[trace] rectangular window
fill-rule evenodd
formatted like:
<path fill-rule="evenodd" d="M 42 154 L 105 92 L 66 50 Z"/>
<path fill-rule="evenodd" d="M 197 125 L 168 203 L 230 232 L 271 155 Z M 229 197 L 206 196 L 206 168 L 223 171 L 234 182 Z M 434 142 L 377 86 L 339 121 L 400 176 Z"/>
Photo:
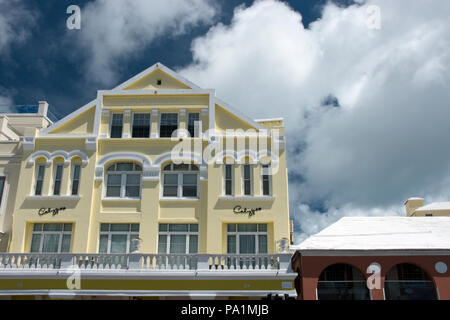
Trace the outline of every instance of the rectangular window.
<path fill-rule="evenodd" d="M 110 137 L 111 138 L 122 138 L 123 124 L 123 114 L 112 114 Z"/>
<path fill-rule="evenodd" d="M 82 166 L 78 164 L 74 164 L 72 168 L 72 183 L 71 194 L 74 195 L 78 195 L 80 179 L 81 167 Z"/>
<path fill-rule="evenodd" d="M 190 137 L 199 137 L 200 131 L 199 133 L 200 114 L 198 113 L 189 113 L 188 116 L 188 131 L 190 135 Z"/>
<path fill-rule="evenodd" d="M 233 175 L 234 177 L 233 170 L 233 165 L 225 165 L 224 183 L 224 187 L 225 195 L 233 195 Z"/>
<path fill-rule="evenodd" d="M 33 231 L 30 252 L 43 253 L 66 253 L 70 252 L 71 239 L 72 235 L 72 223 L 36 223 L 33 226 Z"/>
<path fill-rule="evenodd" d="M 267 224 L 227 224 L 227 252 L 230 254 L 263 254 L 268 252 L 268 247 Z"/>
<path fill-rule="evenodd" d="M 149 138 L 150 136 L 150 125 L 151 127 L 150 118 L 150 114 L 148 113 L 135 113 L 134 115 L 133 113 L 133 118 L 132 137 L 135 138 Z"/>
<path fill-rule="evenodd" d="M 0 176 L 0 208 L 3 200 L 3 194 L 5 185 L 6 177 L 2 176 L 1 178 Z"/>
<path fill-rule="evenodd" d="M 56 165 L 55 172 L 54 182 L 53 187 L 53 195 L 60 195 L 61 183 L 62 179 L 63 165 Z"/>
<path fill-rule="evenodd" d="M 272 191 L 270 190 L 272 189 L 271 182 L 271 177 L 270 173 L 271 169 L 269 165 L 262 165 L 262 175 L 261 179 L 262 185 L 262 194 L 265 196 L 270 196 Z"/>
<path fill-rule="evenodd" d="M 198 251 L 198 224 L 159 224 L 159 230 L 158 253 L 180 253 L 178 254 L 197 253 Z"/>
<path fill-rule="evenodd" d="M 139 224 L 100 224 L 99 253 L 129 253 L 133 252 L 133 239 L 139 239 Z"/>
<path fill-rule="evenodd" d="M 165 166 L 163 170 L 164 171 L 163 178 L 163 186 L 162 197 L 192 198 L 198 198 L 198 173 L 199 169 L 197 165 L 191 164 L 174 164 L 172 163 Z"/>
<path fill-rule="evenodd" d="M 252 169 L 251 165 L 247 164 L 245 165 L 243 165 L 243 181 L 244 195 L 252 195 Z"/>
<path fill-rule="evenodd" d="M 37 169 L 36 170 L 36 178 L 35 191 L 35 195 L 42 195 L 42 190 L 44 178 L 45 170 L 45 165 L 38 165 Z"/>
<path fill-rule="evenodd" d="M 106 197 L 121 198 L 128 198 L 137 199 L 140 197 L 141 181 L 141 174 L 142 168 L 140 165 L 133 163 L 127 163 L 117 163 L 112 165 L 107 168 L 106 181 Z"/>
<path fill-rule="evenodd" d="M 172 133 L 176 130 L 178 129 L 178 114 L 174 113 L 161 113 L 160 126 L 160 137 L 172 137 Z"/>

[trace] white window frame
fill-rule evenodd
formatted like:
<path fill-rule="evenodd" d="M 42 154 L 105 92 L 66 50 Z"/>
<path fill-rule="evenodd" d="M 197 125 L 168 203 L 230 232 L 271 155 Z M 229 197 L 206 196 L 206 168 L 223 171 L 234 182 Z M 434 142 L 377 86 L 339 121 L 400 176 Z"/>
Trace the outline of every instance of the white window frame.
<path fill-rule="evenodd" d="M 234 196 L 235 194 L 235 186 L 234 188 L 235 180 L 235 165 L 233 164 L 224 164 L 223 167 L 223 190 L 222 194 L 225 196 Z M 231 194 L 229 195 L 226 194 L 226 167 L 227 165 L 231 166 Z"/>
<path fill-rule="evenodd" d="M 39 163 L 36 165 L 35 174 L 35 180 L 33 192 L 33 195 L 40 196 L 42 197 L 44 189 L 43 191 L 45 179 L 46 164 Z M 43 167 L 43 174 L 41 191 L 40 195 L 36 194 L 36 189 L 38 181 L 39 175 L 39 168 L 42 167 Z"/>
<path fill-rule="evenodd" d="M 232 253 L 235 254 L 240 254 L 239 249 L 240 249 L 239 242 L 239 236 L 242 235 L 254 235 L 255 237 L 255 245 L 256 253 L 254 254 L 260 254 L 259 251 L 259 235 L 265 235 L 267 240 L 267 253 L 260 253 L 263 254 L 268 254 L 269 250 L 268 224 L 266 223 L 250 223 L 256 225 L 261 224 L 265 224 L 266 226 L 266 231 L 258 231 L 258 227 L 257 226 L 257 231 L 253 231 L 247 232 L 237 231 L 237 225 L 242 224 L 246 224 L 244 223 L 228 223 L 226 228 L 227 232 L 227 253 L 228 251 L 228 236 L 231 235 L 235 235 L 236 237 L 236 253 Z M 230 224 L 235 224 L 236 226 L 236 231 L 228 231 L 228 225 Z"/>
<path fill-rule="evenodd" d="M 142 164 L 137 162 L 129 161 L 119 161 L 110 163 L 105 166 L 105 173 L 103 199 L 106 200 L 140 200 L 142 196 L 142 171 L 107 171 L 108 167 L 114 164 L 121 163 L 131 163 L 139 165 L 142 170 Z M 126 178 L 127 174 L 140 174 L 139 185 L 139 197 L 125 197 L 126 191 Z M 114 174 L 121 175 L 120 195 L 119 197 L 115 196 L 116 197 L 107 196 L 108 180 L 108 174 Z"/>
<path fill-rule="evenodd" d="M 62 163 L 56 163 L 54 165 L 53 172 L 53 176 L 52 195 L 55 196 L 61 196 L 62 194 L 62 184 L 64 173 L 64 164 Z M 61 167 L 61 174 L 60 185 L 60 189 L 58 194 L 55 194 L 55 188 L 56 184 L 57 172 L 58 167 Z"/>
<path fill-rule="evenodd" d="M 252 164 L 243 164 L 242 167 L 242 185 L 241 194 L 244 196 L 254 196 L 254 188 L 253 183 L 254 185 L 253 169 L 254 169 Z M 245 194 L 245 166 L 248 165 L 250 169 L 250 194 Z"/>
<path fill-rule="evenodd" d="M 113 118 L 115 114 L 118 114 L 122 115 L 122 134 L 120 138 L 112 138 L 114 139 L 118 139 L 123 138 L 124 130 L 124 113 L 116 112 L 112 113 L 111 113 L 109 129 L 109 136 L 111 139 L 112 126 Z"/>
<path fill-rule="evenodd" d="M 131 116 L 130 136 L 130 138 L 137 139 L 148 139 L 151 137 L 152 117 L 151 111 L 145 112 L 141 111 L 143 112 L 133 112 Z M 135 113 L 136 114 L 149 114 L 149 136 L 147 137 L 133 137 L 134 118 Z"/>
<path fill-rule="evenodd" d="M 161 166 L 161 182 L 160 199 L 164 200 L 168 200 L 172 199 L 176 200 L 181 199 L 199 199 L 200 188 L 200 165 L 193 163 L 192 164 L 197 166 L 199 169 L 198 171 L 177 171 L 179 170 L 164 171 L 164 167 L 168 165 L 169 163 L 166 163 Z M 183 196 L 183 174 L 197 174 L 197 180 L 196 197 L 191 197 Z M 164 196 L 164 182 L 166 174 L 171 174 L 178 175 L 177 188 L 177 196 Z M 170 163 L 172 167 L 173 167 L 174 163 Z M 188 164 L 191 165 L 191 163 Z"/>
<path fill-rule="evenodd" d="M 111 241 L 112 235 L 127 235 L 126 255 L 127 254 L 131 252 L 129 252 L 131 245 L 131 236 L 136 234 L 139 239 L 140 227 L 139 225 L 139 231 L 131 231 L 131 226 L 131 225 L 136 224 L 140 225 L 138 224 L 140 223 L 102 223 L 104 222 L 100 223 L 100 228 L 99 235 L 97 252 L 100 253 L 100 243 L 101 235 L 107 235 L 108 237 L 107 251 L 106 254 L 110 254 L 111 250 Z M 109 230 L 112 224 L 127 224 L 129 225 L 129 229 L 130 231 L 101 231 L 101 225 L 104 224 L 108 224 L 109 226 Z M 100 254 L 104 254 L 106 253 L 102 253 Z"/>
<path fill-rule="evenodd" d="M 260 194 L 263 196 L 273 196 L 272 185 L 272 174 L 268 174 L 269 192 L 269 194 L 268 195 L 264 195 L 264 183 L 263 176 L 264 170 L 263 166 L 265 165 L 261 165 L 260 172 L 260 181 L 261 179 Z M 268 170 L 272 173 L 272 168 L 270 164 L 266 166 L 268 166 Z"/>
<path fill-rule="evenodd" d="M 71 170 L 71 178 L 70 191 L 70 195 L 75 196 L 79 195 L 80 193 L 80 188 L 81 176 L 82 168 L 81 163 L 72 163 Z M 73 194 L 73 184 L 74 180 L 75 166 L 79 166 L 80 167 L 79 171 L 78 186 L 77 193 L 75 194 Z"/>
<path fill-rule="evenodd" d="M 189 131 L 189 115 L 192 114 L 198 114 L 199 116 L 199 120 L 197 121 L 201 124 L 202 124 L 202 119 L 201 112 L 199 111 L 192 111 L 187 113 L 186 124 L 186 131 L 190 132 Z M 194 136 L 191 136 L 191 138 L 197 138 L 201 136 L 202 125 L 201 127 L 201 125 L 198 127 L 198 131 L 196 136 L 195 133 L 195 121 L 194 123 Z"/>
<path fill-rule="evenodd" d="M 170 254 L 170 244 L 171 240 L 170 240 L 172 235 L 185 235 L 186 239 L 186 241 L 185 254 L 189 254 L 190 236 L 193 235 L 197 235 L 197 254 L 198 252 L 198 248 L 200 243 L 198 227 L 198 223 L 159 223 L 158 226 L 158 245 L 157 243 L 158 252 L 159 254 L 159 236 L 162 235 L 166 235 L 167 242 L 166 245 L 166 254 Z M 169 231 L 169 225 L 173 224 L 188 224 L 186 225 L 196 224 L 197 226 L 197 231 Z M 167 226 L 167 231 L 159 231 L 159 225 L 161 225 L 162 224 L 166 224 Z"/>
<path fill-rule="evenodd" d="M 164 138 L 169 139 L 172 137 L 161 137 L 161 125 L 162 115 L 165 114 L 177 114 L 177 129 L 175 130 L 179 130 L 180 128 L 180 116 L 178 111 L 165 111 L 163 112 L 159 112 L 158 117 L 158 137 L 160 138 Z M 179 135 L 179 131 L 177 131 L 177 138 Z"/>
<path fill-rule="evenodd" d="M 56 234 L 60 235 L 58 245 L 58 252 L 56 253 L 62 253 L 61 250 L 63 238 L 64 235 L 68 235 L 68 233 L 71 237 L 69 252 L 71 251 L 72 245 L 74 224 L 72 223 L 57 222 L 53 223 L 43 223 L 37 222 L 39 223 L 34 223 L 32 226 L 32 232 L 30 246 L 30 252 L 31 254 L 32 242 L 33 237 L 36 233 L 41 235 L 39 247 L 39 251 L 37 252 L 32 252 L 35 253 L 42 253 L 44 242 L 44 235 L 49 234 Z M 43 231 L 44 225 L 47 224 L 63 224 L 62 231 Z M 35 224 L 42 224 L 42 231 L 34 231 L 34 228 Z M 71 224 L 72 226 L 72 230 L 70 231 L 64 231 L 64 224 Z"/>

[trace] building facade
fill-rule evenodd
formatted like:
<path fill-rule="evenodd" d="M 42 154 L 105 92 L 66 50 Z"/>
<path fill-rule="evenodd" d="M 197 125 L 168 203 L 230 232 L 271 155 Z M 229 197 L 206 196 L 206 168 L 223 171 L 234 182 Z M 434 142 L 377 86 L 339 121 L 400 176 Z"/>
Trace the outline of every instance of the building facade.
<path fill-rule="evenodd" d="M 310 237 L 299 245 L 294 247 L 293 268 L 299 275 L 295 284 L 300 298 L 308 300 L 450 300 L 450 229 L 450 217 L 345 217 L 317 234 Z"/>
<path fill-rule="evenodd" d="M 122 294 L 132 296 L 188 296 L 196 292 L 201 295 L 220 296 L 264 296 L 270 293 L 295 294 L 292 280 L 296 277 L 290 270 L 288 253 L 284 253 L 290 238 L 289 202 L 283 119 L 252 120 L 216 97 L 214 90 L 201 88 L 159 63 L 153 66 L 111 90 L 98 91 L 97 98 L 66 117 L 44 129 L 28 127 L 24 129 L 21 147 L 23 151 L 12 218 L 12 231 L 8 247 L 9 255 L 4 255 L 0 266 L 36 266 L 53 269 L 75 266 L 82 269 L 82 280 L 90 289 L 86 291 L 72 290 L 69 295 L 95 295 Z M 28 283 L 30 288 L 37 288 L 42 296 L 49 293 L 68 294 L 62 280 L 53 274 L 47 277 L 61 280 L 55 287 L 40 283 L 38 278 Z M 133 281 L 121 282 L 127 275 L 135 276 L 136 270 L 149 270 L 136 287 Z M 108 291 L 100 281 L 108 276 L 113 287 Z M 13 292 L 11 287 L 0 288 L 6 294 Z M 26 290 L 15 290 L 16 294 L 26 294 Z M 43 277 L 35 269 L 33 275 Z"/>
<path fill-rule="evenodd" d="M 415 217 L 432 216 L 445 216 L 450 217 L 450 202 L 436 202 L 424 205 L 424 199 L 417 197 L 413 197 L 408 199 L 405 203 L 405 208 L 407 216 Z"/>

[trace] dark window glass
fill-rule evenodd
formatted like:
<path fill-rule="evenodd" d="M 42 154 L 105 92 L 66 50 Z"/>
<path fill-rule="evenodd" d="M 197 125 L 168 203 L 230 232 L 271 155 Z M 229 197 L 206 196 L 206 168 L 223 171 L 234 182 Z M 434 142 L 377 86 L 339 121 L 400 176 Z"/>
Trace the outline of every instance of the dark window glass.
<path fill-rule="evenodd" d="M 251 195 L 251 166 L 249 165 L 244 165 L 244 194 L 247 195 Z"/>
<path fill-rule="evenodd" d="M 232 195 L 232 184 L 233 182 L 232 177 L 233 177 L 232 173 L 232 169 L 233 169 L 232 165 L 225 165 L 225 195 Z"/>
<path fill-rule="evenodd" d="M 171 137 L 173 132 L 178 129 L 178 114 L 174 113 L 162 113 L 161 115 L 160 130 L 160 137 Z"/>
<path fill-rule="evenodd" d="M 269 166 L 267 165 L 263 165 L 263 173 L 262 177 L 263 189 L 263 195 L 270 195 L 270 178 L 268 174 Z"/>
<path fill-rule="evenodd" d="M 198 122 L 200 118 L 200 117 L 199 113 L 189 113 L 188 118 L 188 131 L 191 137 L 195 137 L 199 135 L 199 133 L 198 132 L 196 136 L 195 134 L 195 122 Z"/>
<path fill-rule="evenodd" d="M 60 193 L 61 183 L 63 166 L 61 165 L 57 165 L 55 172 L 54 188 L 53 193 L 55 195 L 59 195 Z"/>
<path fill-rule="evenodd" d="M 5 181 L 6 178 L 4 177 L 0 177 L 0 204 L 1 206 L 3 195 L 3 193 Z"/>
<path fill-rule="evenodd" d="M 140 114 L 134 114 L 133 116 L 133 120 L 132 137 L 135 138 L 146 138 L 150 137 L 150 114 L 148 113 L 144 113 Z"/>
<path fill-rule="evenodd" d="M 123 115 L 121 114 L 114 114 L 112 115 L 111 130 L 110 137 L 113 138 L 120 138 L 122 137 L 123 123 Z"/>
<path fill-rule="evenodd" d="M 43 178 L 44 180 L 45 166 L 43 165 L 39 165 L 38 167 L 36 181 L 35 191 L 35 195 L 40 195 L 42 194 Z"/>
<path fill-rule="evenodd" d="M 80 177 L 80 173 L 81 167 L 80 165 L 74 165 L 73 170 L 74 170 L 72 180 L 72 195 L 77 195 L 78 193 Z"/>

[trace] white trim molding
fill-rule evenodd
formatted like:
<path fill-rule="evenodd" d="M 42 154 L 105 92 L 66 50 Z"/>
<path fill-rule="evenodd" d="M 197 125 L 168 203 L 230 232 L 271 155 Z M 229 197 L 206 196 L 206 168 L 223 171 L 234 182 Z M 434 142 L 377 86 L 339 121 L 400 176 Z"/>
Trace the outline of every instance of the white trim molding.
<path fill-rule="evenodd" d="M 76 150 L 69 152 L 67 152 L 63 150 L 58 150 L 51 153 L 46 151 L 41 150 L 36 152 L 31 155 L 30 155 L 29 159 L 27 163 L 29 166 L 33 165 L 36 159 L 42 157 L 46 158 L 47 162 L 47 165 L 51 164 L 56 157 L 62 157 L 64 160 L 64 164 L 66 165 L 70 164 L 72 158 L 77 156 L 81 158 L 82 160 L 82 165 L 85 166 L 88 164 L 88 158 L 86 154 L 82 151 L 80 150 Z"/>
<path fill-rule="evenodd" d="M 153 180 L 153 176 L 151 168 L 151 163 L 149 159 L 145 154 L 134 152 L 116 152 L 110 153 L 105 155 L 99 159 L 96 165 L 95 172 L 95 181 L 102 181 L 103 177 L 104 167 L 108 162 L 120 160 L 125 161 L 130 160 L 138 162 L 142 165 L 143 169 L 143 180 Z"/>

